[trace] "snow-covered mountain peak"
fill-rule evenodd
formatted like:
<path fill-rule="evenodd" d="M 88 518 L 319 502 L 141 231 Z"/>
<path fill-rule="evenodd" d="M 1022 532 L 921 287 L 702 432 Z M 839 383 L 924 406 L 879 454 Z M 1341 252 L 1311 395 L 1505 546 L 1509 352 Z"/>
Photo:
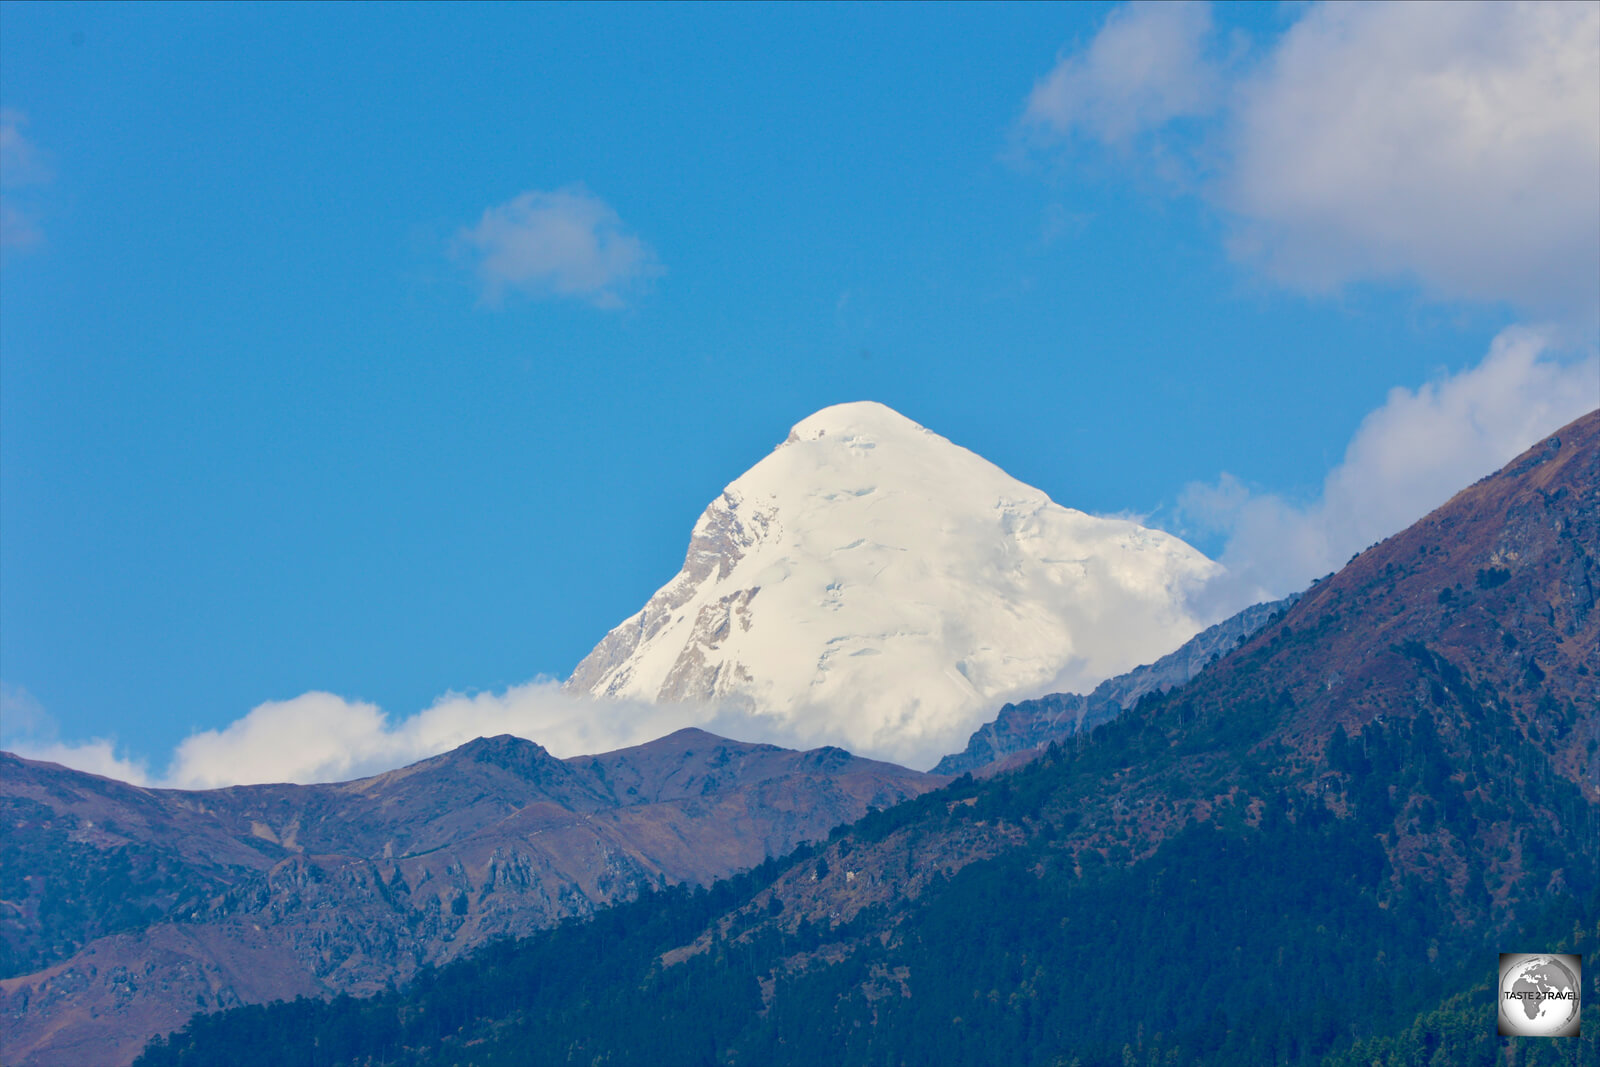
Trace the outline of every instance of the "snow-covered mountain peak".
<path fill-rule="evenodd" d="M 931 432 L 888 406 L 874 401 L 858 401 L 838 404 L 821 409 L 795 425 L 785 443 L 800 441 L 815 441 L 831 435 L 835 438 L 854 438 L 863 443 Z"/>
<path fill-rule="evenodd" d="M 732 701 L 768 719 L 794 743 L 832 743 L 905 762 L 929 761 L 959 741 L 1002 700 L 1058 688 L 1083 688 L 1173 649 L 1202 626 L 1186 607 L 1189 591 L 1215 574 L 1217 566 L 1178 539 L 1127 520 L 1099 518 L 1059 506 L 1043 493 L 880 403 L 860 402 L 828 407 L 797 423 L 785 442 L 723 490 L 696 522 L 682 570 L 635 615 L 614 629 L 575 670 L 566 687 L 574 692 L 662 701 Z"/>

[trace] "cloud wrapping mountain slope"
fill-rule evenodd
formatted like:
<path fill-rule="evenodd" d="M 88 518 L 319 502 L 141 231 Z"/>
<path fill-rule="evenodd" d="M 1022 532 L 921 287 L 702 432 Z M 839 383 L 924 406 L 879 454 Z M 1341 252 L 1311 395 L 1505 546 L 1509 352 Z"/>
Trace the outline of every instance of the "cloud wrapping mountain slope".
<path fill-rule="evenodd" d="M 880 404 L 864 402 L 829 407 L 802 421 L 776 450 L 726 488 L 696 522 L 683 569 L 639 612 L 618 626 L 580 663 L 566 685 L 573 692 L 661 701 L 732 701 L 789 724 L 808 743 L 823 738 L 872 755 L 922 767 L 959 741 L 1001 699 L 1063 689 L 1081 689 L 1176 648 L 1204 624 L 1186 606 L 1191 594 L 1221 569 L 1178 538 L 1125 520 L 1094 517 L 1053 503 L 1047 495 Z"/>
<path fill-rule="evenodd" d="M 956 775 L 982 769 L 986 774 L 1013 767 L 1038 755 L 1052 741 L 1058 742 L 1108 721 L 1131 708 L 1147 693 L 1160 693 L 1186 683 L 1219 658 L 1227 654 L 1298 599 L 1298 594 L 1280 600 L 1253 605 L 1196 635 L 1178 649 L 1155 661 L 1103 682 L 1089 694 L 1057 693 L 1002 706 L 995 719 L 974 732 L 961 752 L 945 755 L 933 769 L 936 774 Z"/>

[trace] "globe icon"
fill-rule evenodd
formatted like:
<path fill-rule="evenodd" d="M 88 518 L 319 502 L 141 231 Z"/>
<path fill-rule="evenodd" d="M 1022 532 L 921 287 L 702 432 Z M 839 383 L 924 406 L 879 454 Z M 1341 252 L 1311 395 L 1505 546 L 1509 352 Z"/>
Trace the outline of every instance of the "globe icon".
<path fill-rule="evenodd" d="M 1579 1011 L 1580 982 L 1564 961 L 1552 955 L 1531 955 L 1515 962 L 1505 970 L 1500 981 L 1499 994 L 1502 1033 L 1530 1036 L 1548 1036 L 1560 1033 L 1575 1022 Z"/>

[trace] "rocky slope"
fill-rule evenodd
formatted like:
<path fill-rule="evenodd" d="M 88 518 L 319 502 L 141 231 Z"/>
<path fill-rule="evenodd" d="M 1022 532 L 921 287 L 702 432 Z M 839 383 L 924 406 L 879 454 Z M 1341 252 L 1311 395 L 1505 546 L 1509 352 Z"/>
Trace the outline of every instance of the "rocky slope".
<path fill-rule="evenodd" d="M 0 984 L 0 1058 L 7 1064 L 126 1063 L 152 1035 L 173 1028 L 198 1009 L 338 992 L 372 992 L 496 937 L 523 934 L 671 883 L 701 883 L 759 863 L 874 807 L 886 807 L 943 781 L 832 749 L 797 752 L 684 730 L 644 746 L 560 761 L 532 742 L 507 736 L 483 739 L 401 770 L 342 784 L 248 786 L 200 792 L 145 789 L 56 766 L 0 754 L 0 814 L 4 819 L 0 928 L 8 971 Z"/>
<path fill-rule="evenodd" d="M 1188 595 L 1220 568 L 1179 539 L 1126 520 L 1098 518 L 1061 506 L 979 457 L 877 403 L 855 403 L 827 408 L 800 422 L 776 450 L 728 486 L 696 522 L 682 570 L 636 614 L 613 629 L 577 667 L 566 685 L 571 692 L 657 701 L 736 700 L 783 724 L 807 741 L 836 738 L 853 750 L 922 767 L 958 743 L 1000 700 L 1060 689 L 1084 688 L 1177 647 L 1204 624 L 1187 609 Z"/>

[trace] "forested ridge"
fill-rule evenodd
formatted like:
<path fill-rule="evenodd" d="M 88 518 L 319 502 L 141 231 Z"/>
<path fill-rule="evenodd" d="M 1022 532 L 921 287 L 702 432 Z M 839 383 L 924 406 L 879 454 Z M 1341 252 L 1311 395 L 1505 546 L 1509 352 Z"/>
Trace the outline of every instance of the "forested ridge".
<path fill-rule="evenodd" d="M 678 887 L 424 974 L 409 988 L 370 999 L 307 1000 L 198 1017 L 182 1032 L 148 1049 L 141 1064 L 794 1063 L 1195 1064 L 1454 1061 L 1405 1058 L 1407 1034 L 1470 1031 L 1458 995 L 1483 983 L 1502 948 L 1530 943 L 1590 949 L 1599 934 L 1600 827 L 1575 785 L 1539 771 L 1540 755 L 1514 732 L 1485 722 L 1464 770 L 1449 757 L 1431 713 L 1372 726 L 1355 741 L 1336 731 L 1322 770 L 1335 792 L 1296 791 L 1236 721 L 1208 731 L 1237 766 L 1233 778 L 1256 786 L 1202 821 L 1190 820 L 1141 860 L 1118 863 L 1115 849 L 1072 848 L 1086 830 L 1081 814 L 1096 783 L 1134 764 L 1177 774 L 1184 761 L 1162 727 L 1184 712 L 1162 698 L 1015 773 L 987 781 L 959 780 L 949 788 L 870 816 L 821 844 L 700 891 Z M 1576 853 L 1528 854 L 1523 879 L 1563 890 L 1529 895 L 1513 909 L 1483 888 L 1495 878 L 1481 862 L 1459 883 L 1396 869 L 1390 857 L 1401 817 L 1443 842 L 1503 819 L 1467 780 L 1494 776 L 1496 758 L 1517 758 L 1540 801 L 1579 823 L 1560 836 Z M 787 921 L 775 888 L 785 874 L 839 881 L 850 858 L 909 836 L 949 833 L 963 826 L 1020 828 L 1024 843 L 935 880 L 915 899 L 868 907 L 840 925 Z M 667 965 L 660 957 L 710 931 L 707 949 Z M 1293 712 L 1282 701 L 1255 708 L 1256 730 Z M 1477 1031 L 1493 1031 L 1492 1002 L 1478 1001 Z"/>

